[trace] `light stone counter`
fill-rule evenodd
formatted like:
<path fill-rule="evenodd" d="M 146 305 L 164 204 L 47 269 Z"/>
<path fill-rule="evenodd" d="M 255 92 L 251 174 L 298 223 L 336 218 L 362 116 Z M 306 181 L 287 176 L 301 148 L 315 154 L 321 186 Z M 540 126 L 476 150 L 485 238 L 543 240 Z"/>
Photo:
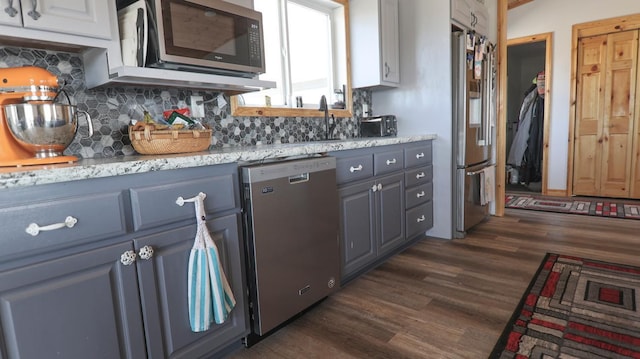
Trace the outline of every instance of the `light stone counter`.
<path fill-rule="evenodd" d="M 183 168 L 239 162 L 248 162 L 268 160 L 296 156 L 309 156 L 319 153 L 335 151 L 407 143 L 435 139 L 436 135 L 424 135 L 378 138 L 367 138 L 347 140 L 342 140 L 265 145 L 228 147 L 204 152 L 181 154 L 149 156 L 139 155 L 100 159 L 84 159 L 71 164 L 60 164 L 44 166 L 26 166 L 18 168 L 0 168 L 0 189 L 28 186 L 87 179 Z"/>

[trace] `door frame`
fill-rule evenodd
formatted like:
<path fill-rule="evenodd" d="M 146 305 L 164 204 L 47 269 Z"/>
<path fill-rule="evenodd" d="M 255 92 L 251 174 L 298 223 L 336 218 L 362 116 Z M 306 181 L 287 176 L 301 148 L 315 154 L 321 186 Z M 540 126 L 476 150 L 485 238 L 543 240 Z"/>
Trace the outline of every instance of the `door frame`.
<path fill-rule="evenodd" d="M 640 14 L 635 14 L 599 20 L 573 25 L 572 30 L 571 74 L 569 120 L 569 127 L 567 175 L 567 196 L 573 196 L 573 177 L 575 129 L 577 96 L 577 68 L 579 39 L 585 37 L 595 36 L 640 29 Z"/>
<path fill-rule="evenodd" d="M 543 129 L 542 186 L 541 195 L 558 195 L 555 193 L 548 193 L 548 170 L 549 132 L 551 101 L 552 68 L 553 48 L 553 32 L 548 32 L 539 34 L 516 38 L 507 40 L 507 47 L 517 45 L 540 42 L 545 42 L 545 93 L 544 106 Z M 499 150 L 504 152 L 503 156 L 506 158 L 506 118 L 505 121 L 505 146 Z M 505 93 L 505 104 L 508 100 L 508 93 Z M 505 92 L 508 90 L 505 86 Z M 505 57 L 505 62 L 508 60 Z"/>

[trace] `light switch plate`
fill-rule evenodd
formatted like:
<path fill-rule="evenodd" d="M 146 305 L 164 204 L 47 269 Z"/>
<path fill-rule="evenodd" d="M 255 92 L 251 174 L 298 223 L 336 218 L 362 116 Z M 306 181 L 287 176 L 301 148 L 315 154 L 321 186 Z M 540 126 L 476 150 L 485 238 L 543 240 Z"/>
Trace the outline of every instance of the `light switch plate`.
<path fill-rule="evenodd" d="M 198 118 L 204 118 L 205 116 L 205 112 L 204 108 L 203 97 L 201 96 L 190 96 L 190 101 L 191 117 Z"/>

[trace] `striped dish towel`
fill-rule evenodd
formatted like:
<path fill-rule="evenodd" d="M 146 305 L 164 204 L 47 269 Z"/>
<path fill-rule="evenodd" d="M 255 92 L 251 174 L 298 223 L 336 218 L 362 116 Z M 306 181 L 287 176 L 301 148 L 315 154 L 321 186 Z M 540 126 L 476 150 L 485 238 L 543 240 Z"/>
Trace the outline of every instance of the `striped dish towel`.
<path fill-rule="evenodd" d="M 195 205 L 197 221 L 197 231 L 194 244 L 190 253 L 188 268 L 188 294 L 190 326 L 193 332 L 200 332 L 208 330 L 213 322 L 220 324 L 224 323 L 236 302 L 220 262 L 220 258 L 218 250 L 206 227 L 205 218 L 204 202 L 205 194 L 201 192 L 195 199 Z"/>

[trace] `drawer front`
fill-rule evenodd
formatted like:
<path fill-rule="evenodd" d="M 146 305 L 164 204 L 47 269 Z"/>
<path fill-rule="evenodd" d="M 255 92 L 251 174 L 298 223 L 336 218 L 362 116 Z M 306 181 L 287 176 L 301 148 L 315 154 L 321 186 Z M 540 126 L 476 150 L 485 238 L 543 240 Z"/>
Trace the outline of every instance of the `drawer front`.
<path fill-rule="evenodd" d="M 405 186 L 410 187 L 421 184 L 427 183 L 432 181 L 433 177 L 433 168 L 431 164 L 430 166 L 422 167 L 416 169 L 410 170 L 405 171 Z"/>
<path fill-rule="evenodd" d="M 86 243 L 103 238 L 115 237 L 126 232 L 126 226 L 123 193 L 118 191 L 98 194 L 85 194 L 81 196 L 50 200 L 44 199 L 40 201 L 19 206 L 0 209 L 0 216 L 3 222 L 2 234 L 0 238 L 0 258 L 21 252 L 26 255 L 32 251 L 37 251 L 53 247 L 57 249 L 62 247 Z M 27 228 L 31 228 L 31 232 L 36 235 L 27 233 Z M 71 220 L 66 221 L 69 216 Z"/>
<path fill-rule="evenodd" d="M 432 181 L 406 190 L 406 199 L 405 201 L 407 209 L 426 202 L 432 200 L 433 196 L 433 186 Z"/>
<path fill-rule="evenodd" d="M 406 227 L 407 239 L 411 239 L 417 235 L 422 234 L 433 226 L 433 200 L 414 208 L 407 211 L 406 214 Z"/>
<path fill-rule="evenodd" d="M 337 183 L 340 184 L 368 178 L 373 176 L 373 158 L 371 154 L 358 156 L 341 158 L 337 158 L 336 165 L 336 169 Z"/>
<path fill-rule="evenodd" d="M 136 231 L 183 220 L 195 218 L 195 207 L 193 203 L 184 203 L 183 207 L 176 204 L 176 200 L 180 197 L 187 199 L 191 198 L 202 192 L 206 194 L 204 204 L 207 213 L 214 213 L 239 207 L 235 195 L 236 178 L 233 174 L 223 175 L 171 183 L 147 187 L 134 188 L 130 189 L 134 227 Z"/>
<path fill-rule="evenodd" d="M 431 141 L 430 141 L 414 146 L 406 147 L 404 152 L 405 158 L 405 165 L 407 168 L 427 165 L 432 163 L 432 145 Z"/>
<path fill-rule="evenodd" d="M 393 172 L 398 171 L 404 168 L 404 159 L 403 152 L 401 149 L 396 151 L 383 152 L 374 154 L 374 174 L 379 175 Z"/>

